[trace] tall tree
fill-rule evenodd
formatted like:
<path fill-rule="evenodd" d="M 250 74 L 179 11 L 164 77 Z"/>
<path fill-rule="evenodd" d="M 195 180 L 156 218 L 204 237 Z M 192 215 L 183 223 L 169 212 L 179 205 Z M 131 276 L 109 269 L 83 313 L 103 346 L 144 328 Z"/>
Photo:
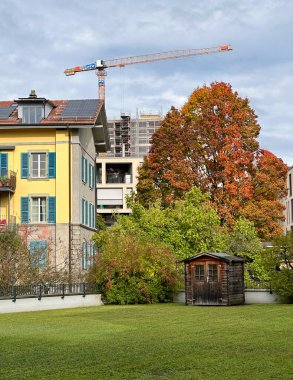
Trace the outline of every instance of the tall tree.
<path fill-rule="evenodd" d="M 274 236 L 282 234 L 282 227 L 280 223 L 284 218 L 284 206 L 280 199 L 285 197 L 287 192 L 285 180 L 288 168 L 287 167 L 282 160 L 267 150 L 260 150 L 255 160 L 255 170 L 252 174 L 253 188 L 253 195 L 247 202 L 245 206 L 241 212 L 243 216 L 252 220 L 258 230 L 259 236 L 263 239 L 272 239 Z"/>
<path fill-rule="evenodd" d="M 281 187 L 285 188 L 284 163 L 270 153 L 270 160 L 264 159 L 264 155 L 259 153 L 259 145 L 257 139 L 260 129 L 256 115 L 249 105 L 249 101 L 240 97 L 232 90 L 231 85 L 222 82 L 209 85 L 195 90 L 180 112 L 172 108 L 162 123 L 162 127 L 154 134 L 151 151 L 140 171 L 138 190 L 138 200 L 147 205 L 147 197 L 143 197 L 144 188 L 143 183 L 148 185 L 148 193 L 161 197 L 163 206 L 173 203 L 177 199 L 182 199 L 184 193 L 194 186 L 198 186 L 203 193 L 209 193 L 211 202 L 218 211 L 222 223 L 232 227 L 235 220 L 242 215 L 253 221 L 243 210 L 251 199 L 255 198 L 259 180 L 269 178 L 268 174 L 263 177 L 262 172 L 267 166 L 272 165 L 270 173 L 274 173 L 276 165 L 282 167 L 279 185 L 272 193 L 269 199 L 271 206 L 280 207 L 279 203 L 274 201 L 282 194 Z M 280 220 L 279 208 L 276 219 Z"/>

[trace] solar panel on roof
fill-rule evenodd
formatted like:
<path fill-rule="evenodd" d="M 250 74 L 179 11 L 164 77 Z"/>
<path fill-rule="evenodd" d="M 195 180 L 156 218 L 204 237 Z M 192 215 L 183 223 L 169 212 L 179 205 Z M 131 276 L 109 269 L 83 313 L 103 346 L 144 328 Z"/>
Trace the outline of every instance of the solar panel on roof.
<path fill-rule="evenodd" d="M 86 100 L 69 100 L 63 111 L 61 115 L 61 117 L 66 119 L 67 118 L 71 119 L 71 118 L 75 119 L 76 118 L 82 119 L 93 118 L 96 114 L 97 109 L 99 101 L 98 99 L 88 99 Z"/>
<path fill-rule="evenodd" d="M 0 119 L 8 119 L 9 117 L 17 106 L 15 105 L 11 106 L 5 107 L 0 108 Z"/>

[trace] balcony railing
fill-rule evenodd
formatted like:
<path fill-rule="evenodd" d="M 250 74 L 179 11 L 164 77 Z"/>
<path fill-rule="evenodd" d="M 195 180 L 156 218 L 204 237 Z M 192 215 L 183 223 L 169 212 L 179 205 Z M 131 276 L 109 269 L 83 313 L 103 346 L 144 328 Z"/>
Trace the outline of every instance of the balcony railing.
<path fill-rule="evenodd" d="M 106 183 L 124 183 L 128 184 L 132 183 L 132 175 L 130 174 L 111 173 L 110 173 L 107 173 L 106 176 Z"/>
<path fill-rule="evenodd" d="M 7 172 L 7 175 L 0 176 L 0 191 L 15 191 L 16 185 L 16 173 L 12 171 Z"/>

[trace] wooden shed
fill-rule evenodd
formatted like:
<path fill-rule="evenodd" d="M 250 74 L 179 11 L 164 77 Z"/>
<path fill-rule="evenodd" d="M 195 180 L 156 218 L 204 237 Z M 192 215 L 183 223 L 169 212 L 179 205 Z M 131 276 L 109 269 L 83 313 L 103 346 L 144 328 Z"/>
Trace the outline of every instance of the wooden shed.
<path fill-rule="evenodd" d="M 183 260 L 185 267 L 185 301 L 186 305 L 223 305 L 227 306 L 244 304 L 244 263 L 242 258 L 229 255 L 225 253 L 215 253 L 205 252 Z"/>

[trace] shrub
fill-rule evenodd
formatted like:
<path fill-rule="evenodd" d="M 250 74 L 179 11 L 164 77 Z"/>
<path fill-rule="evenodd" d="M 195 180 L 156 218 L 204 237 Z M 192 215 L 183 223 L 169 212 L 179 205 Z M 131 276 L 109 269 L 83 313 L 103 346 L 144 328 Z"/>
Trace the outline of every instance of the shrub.
<path fill-rule="evenodd" d="M 96 282 L 108 304 L 114 304 L 156 303 L 161 302 L 171 301 L 173 293 L 176 289 L 178 276 L 176 266 L 176 261 L 170 250 L 159 243 L 148 240 L 147 237 L 138 236 L 134 233 L 126 236 L 121 230 L 109 229 L 99 233 L 97 239 L 102 246 L 102 254 L 98 256 L 96 263 L 90 274 L 90 282 Z"/>
<path fill-rule="evenodd" d="M 280 301 L 284 303 L 293 303 L 293 270 L 285 268 L 281 270 L 274 273 L 272 277 L 272 287 L 279 296 L 280 297 Z"/>

